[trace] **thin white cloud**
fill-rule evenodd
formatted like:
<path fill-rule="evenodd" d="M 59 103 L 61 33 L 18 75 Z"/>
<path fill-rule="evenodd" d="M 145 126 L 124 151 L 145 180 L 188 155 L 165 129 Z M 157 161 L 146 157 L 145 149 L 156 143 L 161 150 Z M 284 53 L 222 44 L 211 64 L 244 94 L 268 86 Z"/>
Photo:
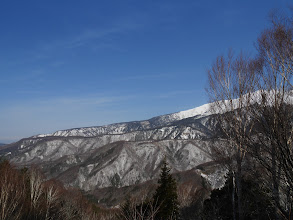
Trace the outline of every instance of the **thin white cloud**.
<path fill-rule="evenodd" d="M 14 84 L 17 82 L 32 82 L 30 83 L 36 82 L 40 83 L 39 82 L 43 81 L 43 77 L 44 77 L 46 73 L 44 70 L 40 69 L 33 69 L 35 70 L 21 72 L 17 74 L 7 74 L 5 75 L 5 79 L 1 79 L 0 82 L 0 84 Z"/>
<path fill-rule="evenodd" d="M 179 91 L 174 91 L 166 93 L 163 93 L 156 96 L 156 98 L 164 99 L 167 98 L 171 98 L 181 95 L 192 94 L 196 92 L 195 90 L 177 90 Z"/>
<path fill-rule="evenodd" d="M 139 25 L 133 22 L 125 22 L 127 23 L 123 23 L 111 26 L 104 28 L 94 28 L 81 30 L 72 35 L 67 37 L 62 40 L 54 41 L 48 43 L 41 46 L 41 50 L 45 51 L 49 51 L 57 49 L 60 50 L 60 48 L 67 49 L 72 49 L 88 45 L 95 42 L 98 43 L 105 45 L 109 45 L 109 41 L 108 43 L 106 43 L 110 36 L 114 36 L 120 34 L 126 33 L 129 31 L 134 30 L 139 27 Z M 39 57 L 44 57 L 44 55 L 40 54 L 35 55 Z M 95 45 L 96 49 L 99 46 Z"/>
<path fill-rule="evenodd" d="M 72 39 L 67 41 L 63 43 L 63 46 L 70 49 L 83 46 L 87 44 L 96 40 L 100 40 L 108 36 L 118 34 L 124 32 L 126 29 L 126 27 L 112 27 L 105 29 L 101 30 L 101 29 L 96 30 L 94 29 L 90 30 L 86 30 L 76 36 L 72 37 Z"/>
<path fill-rule="evenodd" d="M 139 74 L 137 75 L 129 76 L 118 79 L 121 80 L 150 80 L 154 79 L 167 78 L 173 77 L 175 75 L 169 74 L 149 74 L 139 75 Z"/>
<path fill-rule="evenodd" d="M 134 96 L 95 96 L 93 97 L 66 97 L 56 98 L 45 100 L 40 100 L 38 103 L 41 105 L 60 105 L 69 106 L 73 105 L 80 106 L 85 106 L 92 105 L 101 106 L 107 104 L 111 104 L 128 100 L 134 98 Z"/>
<path fill-rule="evenodd" d="M 35 79 L 37 79 L 45 75 L 45 71 L 41 69 L 35 69 L 29 72 L 19 74 L 13 79 L 11 80 L 23 81 Z"/>

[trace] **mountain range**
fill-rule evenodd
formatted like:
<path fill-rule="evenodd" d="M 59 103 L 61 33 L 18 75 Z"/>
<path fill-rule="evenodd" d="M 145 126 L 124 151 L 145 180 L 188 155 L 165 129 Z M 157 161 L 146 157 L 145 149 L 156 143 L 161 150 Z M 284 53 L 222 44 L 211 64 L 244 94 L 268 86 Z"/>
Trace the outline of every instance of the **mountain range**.
<path fill-rule="evenodd" d="M 213 189 L 223 185 L 223 172 L 218 169 L 208 169 L 213 166 L 209 153 L 209 145 L 214 144 L 221 144 L 220 140 L 215 141 L 213 133 L 211 129 L 215 127 L 215 121 L 208 104 L 189 110 L 155 117 L 148 120 L 111 124 L 111 125 L 71 129 L 59 131 L 49 134 L 36 135 L 5 146 L 0 151 L 0 155 L 5 157 L 17 166 L 21 167 L 35 165 L 41 168 L 45 175 L 50 178 L 55 178 L 61 181 L 66 185 L 76 187 L 95 196 L 100 199 L 99 195 L 105 194 L 106 189 L 113 191 L 114 188 L 119 191 L 149 182 L 158 178 L 162 159 L 166 158 L 172 170 L 178 177 L 179 183 L 183 181 L 190 181 L 190 178 L 180 178 L 187 172 L 192 172 L 191 178 L 204 180 L 210 184 Z"/>

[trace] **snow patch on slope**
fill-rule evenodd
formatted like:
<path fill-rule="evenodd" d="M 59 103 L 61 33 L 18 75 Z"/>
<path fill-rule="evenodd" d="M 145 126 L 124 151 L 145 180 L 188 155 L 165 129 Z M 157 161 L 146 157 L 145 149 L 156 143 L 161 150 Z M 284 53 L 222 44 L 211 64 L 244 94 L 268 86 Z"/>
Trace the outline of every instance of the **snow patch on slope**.
<path fill-rule="evenodd" d="M 205 104 L 196 108 L 195 108 L 188 110 L 178 112 L 173 114 L 178 117 L 179 121 L 180 120 L 191 117 L 197 116 L 202 117 L 207 116 L 212 114 L 210 110 L 210 103 L 206 104 Z"/>

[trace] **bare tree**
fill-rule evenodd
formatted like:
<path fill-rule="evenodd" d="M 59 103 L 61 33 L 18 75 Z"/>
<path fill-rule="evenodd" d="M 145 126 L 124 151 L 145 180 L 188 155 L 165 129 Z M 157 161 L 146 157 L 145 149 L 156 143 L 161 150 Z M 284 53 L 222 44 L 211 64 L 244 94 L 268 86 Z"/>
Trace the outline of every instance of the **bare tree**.
<path fill-rule="evenodd" d="M 0 171 L 1 175 L 0 182 L 0 218 L 1 220 L 12 219 L 21 219 L 21 214 L 23 205 L 24 191 L 24 180 L 18 172 L 13 169 L 12 168 L 10 164 L 6 161 L 5 161 L 0 164 Z"/>
<path fill-rule="evenodd" d="M 160 205 L 153 201 L 148 198 L 147 191 L 143 191 L 140 196 L 135 198 L 129 198 L 124 205 L 125 206 L 120 206 L 120 215 L 122 219 L 129 220 L 154 220 L 159 210 L 160 206 Z"/>
<path fill-rule="evenodd" d="M 241 184 L 242 166 L 248 152 L 258 163 L 265 171 L 267 183 L 271 184 L 272 194 L 275 207 L 276 218 L 278 218 L 280 210 L 284 216 L 288 210 L 292 210 L 293 186 L 293 107 L 292 103 L 293 99 L 291 79 L 293 72 L 293 24 L 292 19 L 282 19 L 273 15 L 272 23 L 272 27 L 263 31 L 257 41 L 258 57 L 254 60 L 246 58 L 241 55 L 235 58 L 229 53 L 227 57 L 219 56 L 209 72 L 209 85 L 208 90 L 210 98 L 213 103 L 211 106 L 214 113 L 219 113 L 216 118 L 219 129 L 222 133 L 222 137 L 228 141 L 226 146 L 215 145 L 212 149 L 214 158 L 223 160 L 228 168 L 235 176 L 235 183 L 237 191 L 239 219 L 241 219 Z M 287 199 L 283 199 L 286 195 Z"/>
<path fill-rule="evenodd" d="M 41 206 L 42 202 L 41 201 L 43 194 L 44 190 L 43 183 L 43 177 L 41 173 L 36 167 L 32 167 L 29 172 L 29 177 L 28 175 L 29 181 L 29 188 L 30 208 L 30 215 L 33 215 L 37 217 L 41 215 L 43 210 L 42 209 L 43 207 Z"/>
<path fill-rule="evenodd" d="M 278 218 L 278 210 L 282 210 L 283 216 L 286 210 L 292 209 L 293 170 L 293 153 L 292 148 L 293 132 L 292 117 L 293 119 L 292 90 L 291 78 L 293 73 L 293 24 L 287 19 L 281 19 L 274 16 L 272 22 L 272 27 L 263 31 L 258 39 L 257 46 L 259 53 L 259 59 L 264 67 L 261 72 L 261 79 L 259 85 L 260 100 L 253 110 L 254 120 L 258 123 L 257 137 L 249 139 L 250 147 L 252 154 L 266 170 L 271 183 L 272 195 L 276 211 L 276 218 Z M 281 205 L 280 193 L 287 194 L 287 204 Z"/>
<path fill-rule="evenodd" d="M 243 219 L 242 200 L 242 191 L 241 180 L 243 171 L 242 168 L 247 150 L 246 137 L 250 135 L 254 126 L 254 122 L 251 118 L 250 109 L 255 102 L 255 91 L 257 87 L 258 77 L 257 70 L 260 68 L 259 63 L 241 54 L 235 58 L 230 50 L 227 56 L 219 56 L 213 64 L 211 69 L 208 72 L 209 87 L 207 89 L 211 103 L 211 109 L 216 115 L 217 126 L 222 134 L 222 137 L 227 140 L 227 144 L 224 149 L 221 145 L 213 145 L 211 150 L 213 159 L 225 161 L 224 165 L 231 171 L 235 180 L 235 188 L 232 195 L 233 207 L 233 218 L 236 219 L 235 198 L 235 193 L 237 190 L 238 219 Z"/>
<path fill-rule="evenodd" d="M 187 207 L 191 205 L 192 203 L 196 202 L 196 200 L 200 198 L 200 192 L 196 186 L 191 182 L 187 182 L 178 186 L 178 193 L 177 191 L 178 196 L 178 200 L 181 208 L 183 207 Z"/>
<path fill-rule="evenodd" d="M 44 187 L 45 208 L 45 220 L 53 219 L 57 219 L 61 217 L 61 213 L 58 212 L 58 208 L 60 207 L 61 203 L 62 194 L 63 188 L 57 181 L 51 180 L 43 183 Z"/>

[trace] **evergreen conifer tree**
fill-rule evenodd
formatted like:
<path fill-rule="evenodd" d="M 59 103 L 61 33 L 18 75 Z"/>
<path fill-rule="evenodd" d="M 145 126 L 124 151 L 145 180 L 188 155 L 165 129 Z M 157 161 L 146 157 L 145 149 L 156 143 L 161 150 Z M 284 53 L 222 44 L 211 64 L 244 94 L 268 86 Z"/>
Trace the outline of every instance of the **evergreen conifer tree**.
<path fill-rule="evenodd" d="M 177 185 L 176 181 L 172 176 L 170 173 L 170 169 L 167 162 L 165 157 L 162 164 L 160 178 L 158 181 L 159 185 L 154 195 L 153 199 L 154 205 L 155 207 L 159 207 L 158 212 L 155 219 L 162 220 L 172 220 L 179 219 L 179 205 L 177 193 Z"/>

